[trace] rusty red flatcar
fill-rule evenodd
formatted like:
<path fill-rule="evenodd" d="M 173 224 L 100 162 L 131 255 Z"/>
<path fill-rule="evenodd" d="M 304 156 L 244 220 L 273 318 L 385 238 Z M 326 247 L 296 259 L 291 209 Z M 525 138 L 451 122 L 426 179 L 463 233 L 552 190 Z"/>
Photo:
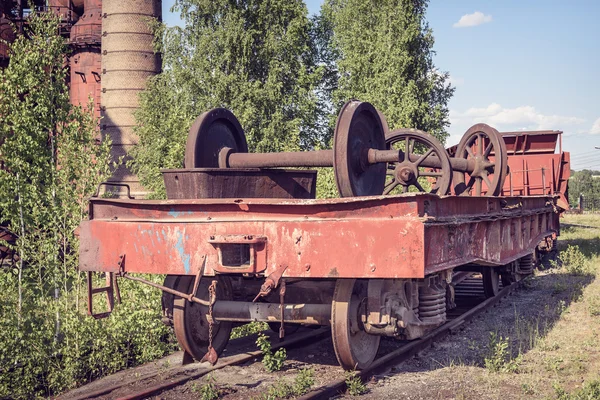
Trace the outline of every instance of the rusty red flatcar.
<path fill-rule="evenodd" d="M 163 321 L 172 325 L 186 358 L 214 362 L 226 346 L 233 324 L 264 320 L 280 331 L 281 338 L 294 325 L 331 325 L 334 350 L 340 365 L 347 369 L 363 369 L 373 362 L 382 336 L 410 339 L 419 338 L 446 321 L 446 311 L 454 306 L 454 285 L 471 272 L 481 272 L 486 296 L 494 296 L 500 288 L 532 273 L 539 254 L 551 250 L 559 230 L 559 217 L 566 189 L 556 171 L 550 170 L 540 189 L 530 183 L 535 177 L 530 170 L 525 181 L 516 181 L 516 164 L 537 167 L 549 163 L 526 152 L 515 159 L 517 144 L 483 123 L 469 129 L 451 157 L 436 138 L 422 131 L 407 129 L 389 131 L 381 113 L 368 103 L 350 101 L 342 108 L 336 127 L 333 151 L 248 154 L 245 136 L 237 119 L 228 110 L 216 109 L 201 115 L 191 127 L 186 150 L 185 169 L 163 171 L 169 200 L 90 199 L 90 218 L 81 225 L 80 269 L 89 272 L 89 311 L 93 315 L 92 294 L 107 291 L 110 307 L 118 297 L 117 277 L 137 280 L 163 290 Z M 333 166 L 340 199 L 315 199 L 316 171 L 272 169 L 279 167 L 320 167 Z M 91 272 L 106 272 L 107 287 L 92 288 Z M 166 274 L 164 285 L 157 285 L 132 273 Z M 514 174 L 510 195 L 506 195 L 507 177 Z"/>

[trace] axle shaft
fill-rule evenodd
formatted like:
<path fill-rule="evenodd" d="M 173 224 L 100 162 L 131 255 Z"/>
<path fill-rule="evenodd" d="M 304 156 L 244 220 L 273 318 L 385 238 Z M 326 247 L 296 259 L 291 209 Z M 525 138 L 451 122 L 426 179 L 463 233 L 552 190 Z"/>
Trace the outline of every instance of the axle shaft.
<path fill-rule="evenodd" d="M 219 158 L 219 168 L 264 168 L 287 167 L 333 167 L 333 161 L 334 157 L 333 150 L 304 151 L 292 152 L 260 153 L 234 153 L 228 148 L 223 148 L 220 153 Z M 404 159 L 404 152 L 401 150 L 379 150 L 371 148 L 366 153 L 366 164 L 373 164 L 385 162 L 399 162 L 400 159 Z M 467 160 L 460 158 L 450 158 L 450 162 L 453 170 L 468 173 L 473 172 L 475 165 L 474 160 Z M 441 162 L 437 156 L 429 155 L 420 164 L 420 166 L 431 168 L 441 168 Z M 413 163 L 419 161 L 420 155 L 416 154 L 410 154 L 409 159 Z"/>
<path fill-rule="evenodd" d="M 258 303 L 237 301 L 217 300 L 213 307 L 213 312 L 214 318 L 218 321 L 247 322 L 255 321 L 270 322 L 281 322 L 281 312 L 280 305 L 275 303 Z M 298 323 L 310 325 L 330 325 L 331 315 L 331 305 L 327 304 L 284 304 L 284 322 L 289 323 Z"/>

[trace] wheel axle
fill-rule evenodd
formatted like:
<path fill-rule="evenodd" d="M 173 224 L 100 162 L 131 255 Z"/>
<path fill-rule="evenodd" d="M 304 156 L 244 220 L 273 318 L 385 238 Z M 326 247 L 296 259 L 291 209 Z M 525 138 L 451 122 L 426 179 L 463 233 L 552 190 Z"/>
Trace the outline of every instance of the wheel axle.
<path fill-rule="evenodd" d="M 484 182 L 487 187 L 486 195 L 498 195 L 507 173 L 506 150 L 502 137 L 496 130 L 484 124 L 478 124 L 469 130 L 459 145 L 456 157 L 450 158 L 443 146 L 436 138 L 423 131 L 411 129 L 401 129 L 388 132 L 386 119 L 369 103 L 352 100 L 343 106 L 338 117 L 334 134 L 334 147 L 330 150 L 265 153 L 248 153 L 245 135 L 238 121 L 230 111 L 223 109 L 215 109 L 201 115 L 193 124 L 187 141 L 185 163 L 186 168 L 240 168 L 333 167 L 339 192 L 342 197 L 390 194 L 399 184 L 406 193 L 410 186 L 415 186 L 419 191 L 423 191 L 424 178 L 432 183 L 431 192 L 444 195 L 450 192 L 452 180 L 455 179 L 454 193 L 459 194 L 470 194 L 474 187 L 476 195 L 481 195 Z M 389 169 L 402 168 L 404 172 L 391 175 Z M 393 149 L 394 143 L 400 143 L 404 148 Z M 386 175 L 394 176 L 391 182 L 386 183 Z"/>

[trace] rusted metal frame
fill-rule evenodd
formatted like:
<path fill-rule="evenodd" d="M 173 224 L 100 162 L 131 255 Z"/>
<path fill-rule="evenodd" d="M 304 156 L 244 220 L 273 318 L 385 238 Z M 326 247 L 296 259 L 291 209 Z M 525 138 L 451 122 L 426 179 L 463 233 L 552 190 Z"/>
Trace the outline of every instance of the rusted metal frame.
<path fill-rule="evenodd" d="M 203 300 L 198 298 L 194 296 L 195 292 L 189 294 L 181 292 L 165 286 L 146 280 L 142 278 L 130 276 L 127 272 L 122 272 L 119 276 L 126 279 L 143 283 L 161 290 L 168 293 L 184 298 L 191 302 L 195 302 L 205 306 L 210 306 L 210 301 Z"/>
<path fill-rule="evenodd" d="M 499 220 L 506 220 L 515 218 L 519 218 L 527 216 L 544 214 L 553 212 L 553 208 L 549 205 L 545 207 L 533 209 L 526 209 L 518 208 L 513 212 L 506 210 L 501 212 L 491 213 L 477 217 L 466 216 L 446 217 L 425 217 L 423 223 L 427 225 L 443 224 L 445 225 L 449 223 L 454 224 L 463 223 L 486 222 L 491 222 Z"/>
<path fill-rule="evenodd" d="M 119 289 L 115 273 L 111 272 L 105 272 L 106 283 L 106 287 L 93 288 L 93 271 L 88 271 L 87 275 L 88 303 L 88 314 L 96 319 L 101 319 L 109 316 L 113 311 L 116 297 L 117 304 L 121 302 L 120 290 Z M 108 311 L 101 313 L 94 313 L 93 308 L 93 294 L 101 293 L 105 292 L 107 296 Z"/>
<path fill-rule="evenodd" d="M 93 197 L 98 197 L 100 190 L 101 186 L 110 186 L 125 187 L 127 191 L 127 197 L 132 200 L 135 199 L 130 193 L 130 186 L 127 184 L 115 182 L 101 182 L 100 185 L 99 183 L 95 192 L 92 196 Z"/>

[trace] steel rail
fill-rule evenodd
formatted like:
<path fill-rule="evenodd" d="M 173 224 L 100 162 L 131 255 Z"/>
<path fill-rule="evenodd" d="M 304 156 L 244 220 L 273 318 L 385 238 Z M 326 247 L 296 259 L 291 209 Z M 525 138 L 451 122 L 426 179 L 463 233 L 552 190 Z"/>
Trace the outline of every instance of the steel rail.
<path fill-rule="evenodd" d="M 505 287 L 495 296 L 484 301 L 458 317 L 446 323 L 420 339 L 413 341 L 406 345 L 374 361 L 372 365 L 361 371 L 356 371 L 356 376 L 360 376 L 363 381 L 381 370 L 386 369 L 406 360 L 415 355 L 419 352 L 431 346 L 431 344 L 442 339 L 453 332 L 467 321 L 493 306 L 506 296 L 514 291 L 520 284 L 520 282 L 515 282 L 509 286 Z M 346 390 L 346 379 L 341 379 L 318 388 L 297 399 L 298 400 L 307 400 L 328 399 L 339 394 Z"/>
<path fill-rule="evenodd" d="M 199 378 L 213 371 L 232 365 L 236 365 L 245 363 L 261 355 L 262 351 L 256 350 L 222 358 L 213 366 L 209 365 L 201 370 L 180 377 L 151 387 L 142 391 L 119 397 L 119 399 L 142 399 L 183 384 L 190 380 Z M 71 400 L 80 400 L 105 396 L 119 389 L 143 380 L 153 378 L 166 372 L 175 372 L 183 367 L 179 366 L 167 371 L 159 371 L 140 376 L 137 380 L 123 381 L 115 385 L 109 386 L 90 393 L 84 393 L 73 398 L 68 397 Z M 271 348 L 272 351 L 282 347 L 291 348 L 296 346 L 300 346 L 307 342 L 311 344 L 329 337 L 330 333 L 330 329 L 325 327 L 294 337 L 272 345 Z M 185 370 L 179 373 L 185 374 Z"/>

